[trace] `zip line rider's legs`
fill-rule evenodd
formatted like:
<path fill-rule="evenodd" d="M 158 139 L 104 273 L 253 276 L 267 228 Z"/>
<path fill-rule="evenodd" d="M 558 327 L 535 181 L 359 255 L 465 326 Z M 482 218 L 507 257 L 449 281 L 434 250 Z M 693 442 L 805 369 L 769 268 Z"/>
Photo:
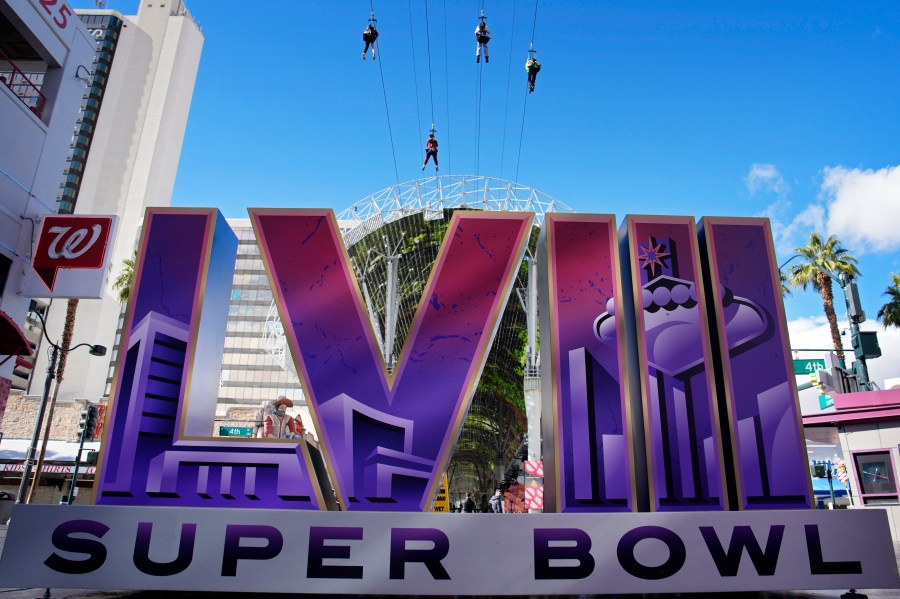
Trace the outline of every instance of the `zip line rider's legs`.
<path fill-rule="evenodd" d="M 434 162 L 436 170 L 438 170 L 438 158 L 437 151 L 427 150 L 426 152 L 425 159 L 422 166 L 423 172 L 429 160 L 429 157 L 433 157 Z"/>
<path fill-rule="evenodd" d="M 366 53 L 371 45 L 372 51 L 372 57 L 374 61 L 376 59 L 376 55 L 375 40 L 370 41 L 366 40 L 365 45 L 364 51 L 362 56 L 364 61 L 366 58 Z"/>
<path fill-rule="evenodd" d="M 477 42 L 476 57 L 476 62 L 480 62 L 480 58 L 482 47 L 484 51 L 485 63 L 489 62 L 488 47 L 487 42 L 481 42 Z"/>
<path fill-rule="evenodd" d="M 529 91 L 533 93 L 534 89 L 536 80 L 537 70 L 529 70 L 528 75 Z"/>

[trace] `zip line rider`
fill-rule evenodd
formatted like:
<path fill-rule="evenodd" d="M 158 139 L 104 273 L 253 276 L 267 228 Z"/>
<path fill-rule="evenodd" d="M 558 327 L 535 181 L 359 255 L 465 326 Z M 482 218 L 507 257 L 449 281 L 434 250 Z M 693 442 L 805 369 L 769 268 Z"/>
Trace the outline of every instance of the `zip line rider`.
<path fill-rule="evenodd" d="M 474 34 L 477 41 L 476 62 L 480 62 L 480 56 L 482 48 L 484 49 L 485 63 L 489 62 L 488 47 L 488 43 L 490 40 L 490 30 L 487 28 L 483 11 L 481 12 L 480 22 L 476 28 Z"/>
<path fill-rule="evenodd" d="M 541 68 L 540 64 L 532 54 L 525 63 L 525 68 L 528 75 L 529 93 L 534 93 L 536 77 Z"/>
<path fill-rule="evenodd" d="M 435 137 L 434 129 L 429 133 L 429 137 L 426 143 L 426 149 L 425 158 L 421 169 L 424 171 L 430 157 L 433 158 L 435 166 L 435 170 L 438 171 L 438 143 Z"/>
<path fill-rule="evenodd" d="M 362 55 L 362 59 L 366 61 L 366 54 L 370 46 L 372 50 L 372 57 L 374 61 L 376 58 L 376 50 L 375 43 L 379 34 L 375 26 L 376 22 L 374 16 L 374 12 L 372 15 L 367 26 L 362 35 L 365 45 Z"/>

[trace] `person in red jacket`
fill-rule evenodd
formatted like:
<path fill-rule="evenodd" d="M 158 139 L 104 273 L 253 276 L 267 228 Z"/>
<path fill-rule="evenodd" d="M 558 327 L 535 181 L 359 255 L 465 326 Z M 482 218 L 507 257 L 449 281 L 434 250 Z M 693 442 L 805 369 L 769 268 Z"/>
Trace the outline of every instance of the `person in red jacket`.
<path fill-rule="evenodd" d="M 266 438 L 289 439 L 298 439 L 302 437 L 303 433 L 303 428 L 300 422 L 286 413 L 287 407 L 293 407 L 293 402 L 288 398 L 284 396 L 279 396 L 279 398 L 271 404 L 275 411 L 267 415 L 264 421 L 264 429 L 263 436 Z"/>
<path fill-rule="evenodd" d="M 422 166 L 422 170 L 424 171 L 430 157 L 432 157 L 434 161 L 436 171 L 438 171 L 438 143 L 433 132 L 430 132 L 428 141 L 426 143 L 426 148 L 425 159 Z"/>

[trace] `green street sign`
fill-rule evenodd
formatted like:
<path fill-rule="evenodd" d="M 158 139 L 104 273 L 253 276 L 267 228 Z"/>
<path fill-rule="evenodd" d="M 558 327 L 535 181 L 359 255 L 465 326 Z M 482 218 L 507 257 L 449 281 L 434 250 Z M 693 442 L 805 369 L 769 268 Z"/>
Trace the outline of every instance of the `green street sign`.
<path fill-rule="evenodd" d="M 820 409 L 824 409 L 830 407 L 834 405 L 834 401 L 832 397 L 828 395 L 819 395 L 819 401 Z"/>
<path fill-rule="evenodd" d="M 794 373 L 798 375 L 803 374 L 811 374 L 820 369 L 826 369 L 826 362 L 822 359 L 793 359 Z"/>
<path fill-rule="evenodd" d="M 223 437 L 253 437 L 253 427 L 239 427 L 219 426 L 219 435 Z"/>

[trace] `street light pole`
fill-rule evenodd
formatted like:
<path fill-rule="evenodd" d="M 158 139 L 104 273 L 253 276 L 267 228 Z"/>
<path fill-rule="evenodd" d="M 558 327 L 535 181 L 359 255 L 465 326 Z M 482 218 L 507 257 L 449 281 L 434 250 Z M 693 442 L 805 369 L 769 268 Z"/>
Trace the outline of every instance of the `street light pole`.
<path fill-rule="evenodd" d="M 851 297 L 855 297 L 858 300 L 857 292 L 851 287 L 852 283 L 852 278 L 842 272 L 837 279 L 843 291 L 847 313 L 850 325 L 851 340 L 857 340 L 860 336 L 860 332 L 859 323 L 865 320 L 865 315 L 860 306 L 857 305 L 858 301 L 851 301 Z M 865 355 L 856 354 L 857 358 L 854 364 L 854 374 L 856 374 L 861 390 L 866 391 L 872 390 L 870 383 Z M 856 343 L 852 343 L 855 352 Z"/>
<path fill-rule="evenodd" d="M 833 281 L 839 285 L 844 296 L 848 321 L 850 326 L 851 340 L 857 340 L 860 336 L 859 323 L 865 320 L 865 315 L 858 304 L 858 299 L 851 275 L 842 272 L 837 276 L 816 261 L 816 267 L 823 272 Z M 853 374 L 857 380 L 861 390 L 866 391 L 872 390 L 866 362 L 866 357 L 858 355 L 853 367 Z M 802 254 L 795 254 L 783 262 L 778 268 L 780 274 L 785 266 L 796 258 L 806 257 Z M 851 302 L 851 297 L 855 297 L 855 300 Z M 841 359 L 841 366 L 845 363 Z"/>
<path fill-rule="evenodd" d="M 51 348 L 51 355 L 46 377 L 45 384 L 31 441 L 24 465 L 22 478 L 16 500 L 17 504 L 24 503 L 28 484 L 35 461 L 35 456 L 52 384 L 55 377 L 56 366 L 61 354 L 70 352 L 81 347 L 90 347 L 89 354 L 96 356 L 105 356 L 107 347 L 100 345 L 94 345 L 86 343 L 81 343 L 69 348 L 62 348 L 51 340 L 46 332 L 46 323 L 42 315 L 38 311 L 34 312 L 42 322 L 42 331 L 44 337 Z"/>
<path fill-rule="evenodd" d="M 45 413 L 58 358 L 61 350 L 59 346 L 50 342 L 52 348 L 51 352 L 50 363 L 47 370 L 47 375 L 33 434 L 27 456 L 25 461 L 22 478 L 16 500 L 16 504 L 24 502 L 26 491 L 30 477 L 31 471 L 35 461 L 35 455 Z"/>

